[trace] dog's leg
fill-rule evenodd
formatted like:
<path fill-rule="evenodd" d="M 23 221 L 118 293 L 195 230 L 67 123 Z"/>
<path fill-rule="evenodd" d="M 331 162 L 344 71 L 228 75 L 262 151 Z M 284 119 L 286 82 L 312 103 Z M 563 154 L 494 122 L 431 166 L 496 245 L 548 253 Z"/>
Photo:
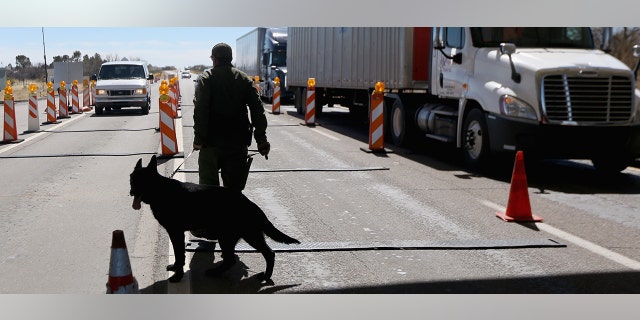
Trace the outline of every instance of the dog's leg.
<path fill-rule="evenodd" d="M 174 253 L 175 259 L 174 264 L 169 265 L 166 267 L 167 271 L 173 271 L 174 273 L 169 279 L 170 282 L 179 282 L 182 278 L 184 274 L 183 268 L 185 263 L 185 251 L 184 236 L 184 232 L 178 231 L 173 231 L 168 233 L 171 241 Z"/>
<path fill-rule="evenodd" d="M 205 271 L 206 275 L 215 277 L 220 275 L 229 269 L 237 262 L 237 258 L 235 254 L 235 247 L 240 238 L 219 237 L 218 242 L 222 252 L 222 263 L 218 266 Z"/>
<path fill-rule="evenodd" d="M 266 263 L 266 268 L 265 272 L 258 274 L 258 278 L 262 281 L 270 281 L 274 268 L 275 254 L 266 242 L 264 237 L 261 232 L 260 234 L 255 234 L 250 237 L 245 237 L 244 240 L 250 245 L 263 255 Z"/>

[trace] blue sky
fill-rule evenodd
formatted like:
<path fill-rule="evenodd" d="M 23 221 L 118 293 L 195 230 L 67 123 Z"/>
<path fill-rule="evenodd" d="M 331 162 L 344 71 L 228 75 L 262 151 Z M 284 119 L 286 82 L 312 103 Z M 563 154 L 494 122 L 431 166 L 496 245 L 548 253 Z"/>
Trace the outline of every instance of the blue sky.
<path fill-rule="evenodd" d="M 148 0 L 110 0 L 106 2 L 64 2 L 45 0 L 30 0 L 23 6 L 4 6 L 0 23 L 0 66 L 15 65 L 15 55 L 28 56 L 33 64 L 44 62 L 41 26 L 44 26 L 47 62 L 57 55 L 72 55 L 76 49 L 84 55 L 98 53 L 105 59 L 107 55 L 140 58 L 153 65 L 181 67 L 200 64 L 210 64 L 209 55 L 211 47 L 218 42 L 226 42 L 235 48 L 235 40 L 256 26 L 277 27 L 310 26 L 467 26 L 471 25 L 498 26 L 514 25 L 523 26 L 638 26 L 638 12 L 625 0 L 608 0 L 605 6 L 598 0 L 582 0 L 579 5 L 571 1 L 543 0 L 536 1 L 524 0 L 488 0 L 480 1 L 458 0 L 439 1 L 419 0 L 372 1 L 356 0 L 324 0 L 315 4 L 304 0 L 239 0 L 235 1 L 207 0 L 152 1 Z"/>
<path fill-rule="evenodd" d="M 139 58 L 155 66 L 174 66 L 178 68 L 200 64 L 207 65 L 211 64 L 209 57 L 211 48 L 215 43 L 224 42 L 230 44 L 235 50 L 235 40 L 253 29 L 253 27 L 140 27 L 22 27 L 14 28 L 0 27 L 0 32 L 2 36 L 2 48 L 0 52 L 0 67 L 5 67 L 9 64 L 15 66 L 15 58 L 18 54 L 27 56 L 34 65 L 44 62 L 43 39 L 43 29 L 47 63 L 51 63 L 54 56 L 71 55 L 77 50 L 81 52 L 82 56 L 86 55 L 92 56 L 98 52 L 104 60 L 108 55 L 131 58 Z"/>

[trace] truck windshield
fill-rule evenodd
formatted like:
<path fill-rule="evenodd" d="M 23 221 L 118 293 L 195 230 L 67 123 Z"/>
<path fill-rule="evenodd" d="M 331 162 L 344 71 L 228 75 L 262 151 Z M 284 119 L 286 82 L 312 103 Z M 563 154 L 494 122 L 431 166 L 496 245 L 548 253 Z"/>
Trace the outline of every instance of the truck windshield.
<path fill-rule="evenodd" d="M 100 70 L 99 74 L 99 78 L 104 80 L 115 79 L 133 79 L 140 78 L 144 79 L 145 77 L 143 66 L 139 65 L 103 65 Z"/>
<path fill-rule="evenodd" d="M 272 58 L 271 65 L 274 65 L 278 67 L 286 66 L 286 52 L 275 52 L 272 54 Z"/>
<path fill-rule="evenodd" d="M 475 47 L 497 47 L 502 43 L 514 43 L 517 47 L 524 48 L 567 48 L 594 49 L 594 45 L 592 35 L 589 28 L 583 27 L 478 27 L 476 28 L 471 28 L 472 40 Z"/>

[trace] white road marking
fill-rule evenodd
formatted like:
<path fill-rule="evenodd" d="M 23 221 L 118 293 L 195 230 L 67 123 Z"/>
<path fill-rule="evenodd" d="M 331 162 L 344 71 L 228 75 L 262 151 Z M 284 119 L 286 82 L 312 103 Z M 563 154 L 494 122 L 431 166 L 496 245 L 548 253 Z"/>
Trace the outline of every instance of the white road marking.
<path fill-rule="evenodd" d="M 321 131 L 316 128 L 311 128 L 313 132 L 320 134 L 336 141 L 340 141 L 340 139 L 334 136 Z"/>
<path fill-rule="evenodd" d="M 182 281 L 175 283 L 171 282 L 167 282 L 168 294 L 191 294 L 191 287 L 190 270 L 186 269 Z M 182 117 L 176 117 L 174 127 L 176 131 L 176 138 L 178 145 L 178 150 L 184 152 L 184 148 L 182 128 Z M 173 165 L 171 172 L 175 172 L 173 178 L 184 182 L 186 178 L 184 172 L 176 172 L 179 166 L 186 162 L 186 158 L 176 161 L 172 161 Z M 189 267 L 192 256 L 192 252 L 186 252 L 184 269 Z M 174 262 L 175 255 L 171 245 L 169 247 L 169 256 L 170 262 Z M 171 276 L 172 272 L 168 271 Z"/>
<path fill-rule="evenodd" d="M 566 232 L 552 226 L 546 223 L 535 223 L 535 226 L 541 230 L 581 247 L 610 260 L 632 269 L 636 270 L 640 270 L 640 262 L 627 257 L 588 241 L 579 237 Z M 504 207 L 486 200 L 476 199 L 481 203 L 488 207 L 496 210 L 500 212 L 504 212 L 507 209 Z"/>
<path fill-rule="evenodd" d="M 11 144 L 7 147 L 0 149 L 0 154 L 1 154 L 14 148 L 20 146 L 22 142 L 27 142 L 35 139 L 45 134 L 49 134 L 52 132 L 43 131 L 36 133 L 29 137 L 24 139 L 21 143 Z M 83 113 L 76 117 L 72 117 L 69 119 L 61 119 L 57 120 L 62 122 L 52 127 L 43 130 L 54 130 L 67 125 L 73 122 L 86 116 L 87 112 L 83 112 Z"/>

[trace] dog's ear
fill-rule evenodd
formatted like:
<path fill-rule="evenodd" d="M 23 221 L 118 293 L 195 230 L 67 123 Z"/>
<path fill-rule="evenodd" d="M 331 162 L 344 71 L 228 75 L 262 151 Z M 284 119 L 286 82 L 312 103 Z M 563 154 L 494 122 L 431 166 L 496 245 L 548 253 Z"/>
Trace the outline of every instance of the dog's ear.
<path fill-rule="evenodd" d="M 140 158 L 137 162 L 135 168 L 136 169 L 141 168 L 142 166 L 142 158 Z"/>
<path fill-rule="evenodd" d="M 151 158 L 149 163 L 147 167 L 149 168 L 153 168 L 156 169 L 157 167 L 157 160 L 156 155 L 153 155 Z"/>

